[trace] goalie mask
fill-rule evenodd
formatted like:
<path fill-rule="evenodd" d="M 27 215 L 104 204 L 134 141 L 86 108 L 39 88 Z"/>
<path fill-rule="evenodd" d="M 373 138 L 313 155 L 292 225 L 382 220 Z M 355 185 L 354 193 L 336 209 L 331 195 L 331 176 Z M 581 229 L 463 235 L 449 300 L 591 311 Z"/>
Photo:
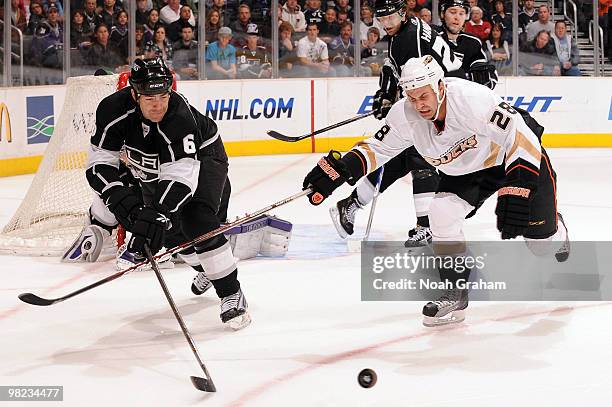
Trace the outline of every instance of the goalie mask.
<path fill-rule="evenodd" d="M 151 95 L 168 93 L 172 89 L 173 81 L 173 77 L 172 73 L 161 57 L 140 59 L 135 60 L 130 73 L 129 82 L 137 95 Z"/>

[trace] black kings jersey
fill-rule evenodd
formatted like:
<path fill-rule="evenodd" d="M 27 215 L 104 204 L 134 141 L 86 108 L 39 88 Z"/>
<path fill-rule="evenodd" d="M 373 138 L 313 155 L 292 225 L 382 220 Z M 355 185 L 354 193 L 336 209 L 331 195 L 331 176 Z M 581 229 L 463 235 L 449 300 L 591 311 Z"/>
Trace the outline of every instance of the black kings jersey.
<path fill-rule="evenodd" d="M 92 188 L 103 197 L 112 193 L 112 188 L 123 186 L 119 178 L 119 168 L 120 152 L 124 149 L 128 166 L 143 188 L 153 196 L 154 203 L 172 212 L 177 211 L 193 194 L 197 188 L 200 165 L 198 157 L 199 150 L 214 142 L 219 136 L 216 124 L 210 119 L 200 113 L 179 93 L 171 92 L 168 109 L 162 121 L 155 123 L 144 118 L 131 94 L 131 88 L 127 87 L 103 99 L 96 110 L 96 131 L 91 140 L 87 178 Z"/>
<path fill-rule="evenodd" d="M 460 32 L 455 40 L 449 39 L 448 35 L 441 26 L 433 27 L 439 34 L 450 46 L 456 57 L 460 59 L 462 63 L 462 67 L 465 72 L 469 71 L 471 66 L 476 62 L 481 62 L 485 63 L 488 61 L 485 53 L 482 47 L 482 42 L 476 37 L 468 33 Z"/>

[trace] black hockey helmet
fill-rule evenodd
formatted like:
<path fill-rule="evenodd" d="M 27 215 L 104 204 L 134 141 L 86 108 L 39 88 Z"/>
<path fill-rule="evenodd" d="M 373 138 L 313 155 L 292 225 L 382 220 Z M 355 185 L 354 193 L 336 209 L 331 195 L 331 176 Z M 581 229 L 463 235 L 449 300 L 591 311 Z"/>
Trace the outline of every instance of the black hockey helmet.
<path fill-rule="evenodd" d="M 395 13 L 400 12 L 406 8 L 406 0 L 375 0 L 374 6 L 375 12 L 375 16 L 380 17 L 390 15 Z"/>
<path fill-rule="evenodd" d="M 470 13 L 470 8 L 469 1 L 465 0 L 440 0 L 438 5 L 439 13 L 440 17 L 443 18 L 444 13 L 448 8 L 455 7 L 461 7 L 465 10 L 467 15 L 471 14 Z"/>
<path fill-rule="evenodd" d="M 132 66 L 129 79 L 129 83 L 137 94 L 148 95 L 167 93 L 171 90 L 173 82 L 173 76 L 171 71 L 167 66 L 161 57 L 143 59 L 137 58 L 134 62 Z"/>

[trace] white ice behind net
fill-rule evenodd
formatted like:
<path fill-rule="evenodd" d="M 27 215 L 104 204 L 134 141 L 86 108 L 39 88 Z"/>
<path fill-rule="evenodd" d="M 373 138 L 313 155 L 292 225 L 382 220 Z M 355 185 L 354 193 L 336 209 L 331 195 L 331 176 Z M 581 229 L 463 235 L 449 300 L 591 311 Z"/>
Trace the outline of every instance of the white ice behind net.
<path fill-rule="evenodd" d="M 27 194 L 16 212 L 0 234 L 0 253 L 10 253 L 24 255 L 59 255 L 76 237 L 83 227 L 92 198 L 93 193 L 87 182 L 85 174 L 90 136 L 95 132 L 95 114 L 98 103 L 116 90 L 117 80 L 116 74 L 106 76 L 88 76 L 69 78 L 63 108 L 41 163 Z"/>

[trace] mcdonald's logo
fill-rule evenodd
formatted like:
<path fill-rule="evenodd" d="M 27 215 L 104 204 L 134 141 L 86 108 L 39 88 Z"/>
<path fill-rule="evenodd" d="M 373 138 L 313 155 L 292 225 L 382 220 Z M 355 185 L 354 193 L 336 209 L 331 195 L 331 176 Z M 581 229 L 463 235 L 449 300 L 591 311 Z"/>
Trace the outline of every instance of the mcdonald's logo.
<path fill-rule="evenodd" d="M 12 136 L 10 116 L 9 110 L 7 106 L 4 102 L 0 102 L 0 141 L 2 141 L 5 137 L 8 143 L 12 142 Z M 3 128 L 3 123 L 4 125 L 4 131 Z"/>

